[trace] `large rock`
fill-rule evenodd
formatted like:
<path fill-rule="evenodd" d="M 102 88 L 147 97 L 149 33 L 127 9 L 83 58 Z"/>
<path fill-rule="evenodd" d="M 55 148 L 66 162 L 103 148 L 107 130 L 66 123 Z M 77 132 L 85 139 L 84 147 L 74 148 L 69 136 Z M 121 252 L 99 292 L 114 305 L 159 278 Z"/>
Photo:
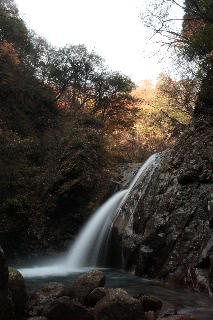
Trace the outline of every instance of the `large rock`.
<path fill-rule="evenodd" d="M 67 320 L 91 320 L 94 318 L 93 317 L 85 307 L 79 302 L 66 296 L 59 298 L 46 305 L 43 310 L 42 315 L 46 316 L 48 320 L 62 320 L 60 319 Z"/>
<path fill-rule="evenodd" d="M 72 298 L 76 299 L 85 305 L 88 305 L 88 299 L 90 294 L 95 288 L 100 287 L 104 287 L 105 283 L 105 276 L 103 272 L 98 270 L 93 270 L 86 273 L 81 276 L 69 286 L 67 293 L 69 294 L 66 294 Z"/>
<path fill-rule="evenodd" d="M 56 297 L 54 298 L 60 297 L 64 295 L 66 289 L 65 285 L 62 284 L 57 282 L 51 282 L 45 284 L 35 291 L 31 296 L 31 300 L 37 300 L 42 299 L 48 297 L 48 298 L 52 297 L 50 298 Z"/>
<path fill-rule="evenodd" d="M 56 282 L 51 282 L 44 285 L 35 291 L 31 296 L 27 306 L 27 310 L 29 315 L 32 316 L 40 316 L 43 310 L 45 305 L 53 301 L 57 298 L 61 297 L 65 295 L 66 288 L 63 284 Z"/>
<path fill-rule="evenodd" d="M 104 297 L 95 305 L 94 310 L 94 316 L 95 320 L 123 320 L 144 319 L 144 314 L 140 302 L 136 299 L 135 299 L 128 295 L 128 293 L 122 289 L 111 289 L 108 294 Z"/>
<path fill-rule="evenodd" d="M 100 300 L 105 296 L 107 295 L 109 291 L 105 288 L 101 287 L 99 287 L 95 289 L 90 293 L 88 301 L 90 307 L 94 307 L 97 303 Z"/>
<path fill-rule="evenodd" d="M 208 127 L 195 130 L 191 127 L 173 147 L 162 154 L 151 164 L 148 174 L 140 178 L 130 194 L 119 215 L 114 225 L 113 232 L 123 257 L 123 268 L 128 269 L 135 269 L 135 275 L 162 279 L 173 285 L 183 286 L 198 291 L 213 291 L 213 171 L 213 133 Z"/>
<path fill-rule="evenodd" d="M 24 314 L 26 308 L 27 296 L 26 288 L 25 284 L 24 279 L 20 272 L 13 268 L 9 268 L 9 289 L 14 307 L 14 311 L 17 319 L 22 318 Z"/>
<path fill-rule="evenodd" d="M 8 288 L 9 274 L 5 256 L 3 251 L 0 246 L 0 319 L 3 320 L 13 320 L 14 318 L 14 310 L 12 301 L 10 297 Z"/>

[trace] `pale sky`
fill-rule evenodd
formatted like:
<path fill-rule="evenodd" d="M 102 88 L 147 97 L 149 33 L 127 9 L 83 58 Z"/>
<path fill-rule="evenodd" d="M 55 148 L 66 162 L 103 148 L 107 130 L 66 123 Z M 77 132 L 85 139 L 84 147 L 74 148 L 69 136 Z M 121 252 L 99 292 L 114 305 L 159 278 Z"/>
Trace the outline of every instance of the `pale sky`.
<path fill-rule="evenodd" d="M 153 56 L 153 45 L 148 40 L 150 36 L 144 28 L 139 16 L 142 0 L 60 0 L 56 1 L 50 0 L 15 0 L 22 17 L 27 23 L 29 27 L 45 38 L 52 44 L 58 46 L 63 46 L 67 44 L 85 44 L 90 49 L 95 49 L 96 53 L 104 57 L 111 70 L 119 71 L 131 77 L 133 81 L 137 82 L 143 79 L 155 79 L 162 70 L 163 72 L 163 66 L 157 63 L 157 58 Z"/>

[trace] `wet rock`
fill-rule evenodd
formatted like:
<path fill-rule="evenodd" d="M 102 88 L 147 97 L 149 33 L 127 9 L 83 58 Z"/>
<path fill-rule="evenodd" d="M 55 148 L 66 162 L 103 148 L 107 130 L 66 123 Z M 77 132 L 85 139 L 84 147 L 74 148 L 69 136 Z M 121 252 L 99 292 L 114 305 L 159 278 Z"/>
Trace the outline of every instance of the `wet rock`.
<path fill-rule="evenodd" d="M 66 296 L 59 298 L 46 305 L 43 310 L 42 315 L 46 316 L 49 320 L 61 320 L 59 319 L 68 320 L 91 320 L 94 318 L 93 317 L 85 307 L 79 302 Z"/>
<path fill-rule="evenodd" d="M 13 320 L 14 318 L 14 309 L 13 304 L 11 298 L 9 294 L 8 286 L 9 276 L 8 268 L 3 250 L 2 250 L 0 246 L 0 319 L 3 320 Z"/>
<path fill-rule="evenodd" d="M 171 316 L 162 318 L 157 318 L 157 320 L 159 319 L 164 320 L 164 319 L 167 320 L 197 320 L 199 319 L 190 316 L 182 315 L 175 315 Z"/>
<path fill-rule="evenodd" d="M 97 320 L 113 320 L 111 319 L 122 320 L 144 319 L 144 314 L 140 302 L 136 299 L 135 299 L 128 295 L 128 293 L 122 289 L 113 289 L 108 291 L 110 292 L 104 297 L 95 305 L 94 310 L 94 319 Z"/>
<path fill-rule="evenodd" d="M 31 296 L 31 300 L 38 300 L 42 298 L 48 297 L 51 298 L 55 297 L 59 297 L 63 296 L 66 289 L 65 285 L 62 284 L 57 282 L 51 282 L 44 285 L 33 293 Z"/>
<path fill-rule="evenodd" d="M 66 287 L 62 284 L 57 282 L 51 282 L 44 285 L 33 293 L 31 296 L 29 301 L 27 305 L 27 311 L 30 316 L 39 316 L 41 315 L 45 305 L 48 303 L 52 302 L 56 298 L 58 298 L 65 295 L 66 291 Z"/>
<path fill-rule="evenodd" d="M 97 303 L 100 300 L 105 296 L 106 296 L 107 293 L 108 295 L 108 290 L 102 287 L 99 287 L 95 289 L 90 293 L 88 302 L 90 307 L 94 307 Z"/>
<path fill-rule="evenodd" d="M 103 272 L 101 271 L 96 270 L 92 270 L 82 275 L 69 286 L 67 292 L 69 297 L 76 299 L 85 305 L 88 305 L 88 299 L 90 294 L 95 288 L 100 287 L 104 287 L 105 283 L 105 276 Z"/>
<path fill-rule="evenodd" d="M 148 320 L 156 320 L 157 317 L 155 312 L 151 311 L 147 312 L 144 312 L 145 319 Z"/>
<path fill-rule="evenodd" d="M 213 133 L 205 128 L 195 132 L 190 128 L 173 147 L 163 153 L 151 165 L 149 174 L 140 178 L 122 208 L 113 228 L 113 236 L 119 241 L 118 246 L 123 254 L 122 263 L 123 268 L 135 271 L 135 275 L 162 279 L 166 282 L 176 286 L 183 286 L 195 291 L 213 292 L 213 236 L 212 232 L 213 220 Z"/>
<path fill-rule="evenodd" d="M 14 311 L 17 319 L 22 318 L 24 314 L 26 307 L 27 299 L 27 295 L 25 283 L 23 277 L 19 271 L 13 268 L 9 268 L 9 289 L 14 307 Z"/>
<path fill-rule="evenodd" d="M 173 315 L 177 315 L 177 311 L 175 307 L 172 303 L 168 302 L 164 302 L 161 310 L 160 310 L 156 312 L 157 318 L 159 318 L 168 317 Z"/>
<path fill-rule="evenodd" d="M 139 297 L 139 301 L 141 302 L 142 307 L 144 311 L 144 312 L 153 311 L 155 312 L 161 309 L 163 304 L 161 300 L 158 298 L 154 296 L 150 296 L 144 295 Z"/>
<path fill-rule="evenodd" d="M 47 318 L 42 316 L 40 317 L 41 316 L 37 317 L 31 317 L 26 320 L 47 320 Z"/>

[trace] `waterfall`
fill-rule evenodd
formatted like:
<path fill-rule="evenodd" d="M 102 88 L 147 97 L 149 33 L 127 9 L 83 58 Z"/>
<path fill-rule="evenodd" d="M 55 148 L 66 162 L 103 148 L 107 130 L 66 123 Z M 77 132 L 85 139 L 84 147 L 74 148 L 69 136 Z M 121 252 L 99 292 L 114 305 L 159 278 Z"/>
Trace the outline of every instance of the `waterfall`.
<path fill-rule="evenodd" d="M 116 193 L 107 201 L 102 205 L 90 219 L 82 230 L 71 249 L 68 256 L 68 263 L 72 269 L 76 269 L 84 267 L 93 267 L 97 266 L 97 262 L 100 248 L 102 244 L 104 239 L 106 238 L 120 203 L 124 197 L 128 190 L 124 190 Z"/>
<path fill-rule="evenodd" d="M 148 174 L 150 181 L 153 172 L 158 163 L 159 155 L 154 155 L 149 158 L 139 170 L 127 189 L 120 191 L 115 194 L 98 209 L 92 216 L 85 225 L 68 253 L 65 257 L 49 266 L 20 269 L 20 272 L 26 277 L 53 275 L 62 275 L 81 270 L 84 268 L 92 268 L 97 267 L 100 250 L 105 250 L 106 245 L 110 234 L 113 221 L 119 213 L 119 210 L 125 202 L 136 184 Z"/>

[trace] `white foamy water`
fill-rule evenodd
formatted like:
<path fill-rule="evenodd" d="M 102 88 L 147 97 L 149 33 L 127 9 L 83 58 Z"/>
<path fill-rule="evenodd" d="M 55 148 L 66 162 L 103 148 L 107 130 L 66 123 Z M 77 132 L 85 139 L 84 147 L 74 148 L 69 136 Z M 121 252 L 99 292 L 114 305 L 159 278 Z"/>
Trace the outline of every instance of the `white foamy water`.
<path fill-rule="evenodd" d="M 157 155 L 154 155 L 149 158 L 139 170 L 127 190 L 123 190 L 116 193 L 95 212 L 82 229 L 67 255 L 61 259 L 51 263 L 51 265 L 37 266 L 30 268 L 19 269 L 25 278 L 28 277 L 43 277 L 53 275 L 67 275 L 74 272 L 84 271 L 96 267 L 100 250 L 104 248 L 104 243 L 107 243 L 113 222 L 119 212 L 119 208 L 126 200 L 129 194 L 139 179 L 149 173 L 149 168 L 153 165 L 152 173 L 154 169 Z"/>

